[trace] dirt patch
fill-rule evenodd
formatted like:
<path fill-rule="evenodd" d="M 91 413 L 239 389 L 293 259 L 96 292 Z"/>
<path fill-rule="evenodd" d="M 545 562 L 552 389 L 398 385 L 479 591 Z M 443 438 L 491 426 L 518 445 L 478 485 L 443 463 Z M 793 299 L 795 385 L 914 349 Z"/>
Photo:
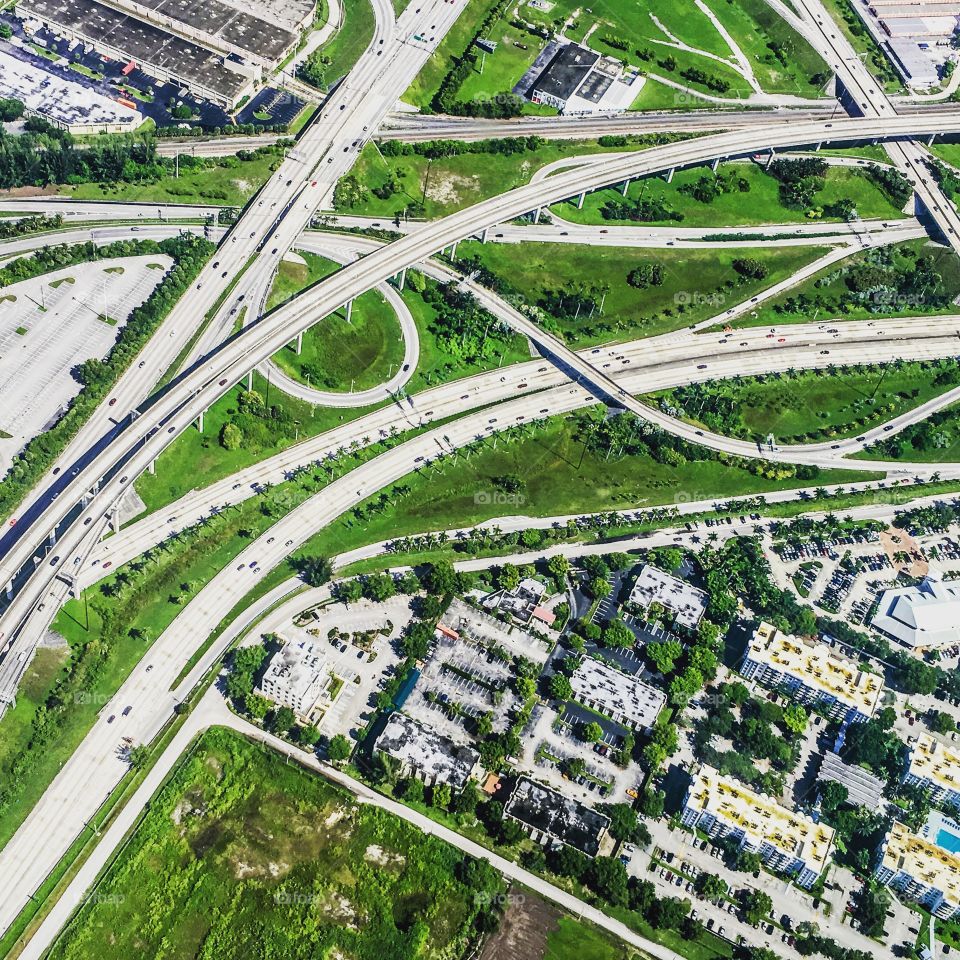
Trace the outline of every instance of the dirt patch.
<path fill-rule="evenodd" d="M 543 900 L 528 893 L 512 888 L 509 895 L 508 904 L 498 930 L 484 946 L 479 960 L 541 960 L 546 951 L 549 935 L 556 929 L 561 912 Z"/>
<path fill-rule="evenodd" d="M 477 189 L 479 182 L 479 177 L 465 177 L 453 174 L 449 174 L 431 181 L 426 194 L 433 200 L 443 203 L 451 203 L 460 201 L 462 197 Z"/>
<path fill-rule="evenodd" d="M 0 199 L 23 198 L 42 196 L 50 196 L 58 193 L 59 189 L 57 185 L 50 185 L 45 187 L 27 186 L 0 191 Z"/>
<path fill-rule="evenodd" d="M 402 868 L 406 861 L 404 857 L 398 853 L 385 851 L 383 848 L 375 844 L 370 844 L 365 851 L 365 861 L 384 867 L 397 867 Z"/>
<path fill-rule="evenodd" d="M 904 572 L 914 577 L 925 577 L 929 571 L 929 564 L 924 555 L 920 544 L 907 532 L 899 528 L 891 527 L 887 530 L 880 533 L 879 541 L 888 558 L 898 573 Z"/>

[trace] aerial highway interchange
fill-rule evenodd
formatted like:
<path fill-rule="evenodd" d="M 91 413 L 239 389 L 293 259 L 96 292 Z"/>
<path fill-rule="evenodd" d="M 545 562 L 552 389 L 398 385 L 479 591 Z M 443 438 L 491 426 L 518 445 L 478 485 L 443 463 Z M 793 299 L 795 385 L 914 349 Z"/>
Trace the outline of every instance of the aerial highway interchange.
<path fill-rule="evenodd" d="M 181 604 L 122 676 L 0 844 L 0 945 L 20 957 L 83 956 L 77 932 L 99 905 L 116 906 L 112 872 L 146 816 L 212 729 L 228 728 L 246 743 L 259 742 L 382 812 L 494 866 L 490 890 L 519 883 L 553 909 L 588 922 L 619 957 L 630 947 L 669 960 L 685 953 L 684 940 L 714 944 L 715 956 L 798 957 L 798 921 L 808 951 L 857 960 L 874 949 L 935 953 L 952 940 L 959 913 L 960 859 L 928 841 L 939 820 L 899 822 L 898 811 L 915 800 L 891 772 L 878 815 L 879 859 L 844 859 L 838 832 L 852 828 L 791 765 L 778 790 L 737 785 L 736 774 L 711 765 L 721 752 L 696 740 L 733 684 L 784 707 L 762 721 L 782 731 L 796 698 L 803 723 L 779 735 L 797 756 L 827 751 L 843 694 L 749 674 L 754 640 L 734 657 L 723 651 L 722 634 L 766 636 L 761 620 L 777 619 L 774 635 L 805 632 L 799 643 L 816 646 L 819 634 L 860 683 L 887 671 L 884 707 L 852 708 L 839 720 L 838 757 L 849 726 L 890 711 L 882 736 L 900 736 L 910 770 L 921 748 L 917 733 L 951 751 L 948 721 L 958 712 L 941 687 L 904 686 L 902 657 L 914 656 L 927 671 L 956 670 L 956 648 L 913 645 L 878 625 L 858 648 L 858 629 L 869 629 L 850 602 L 839 635 L 825 595 L 862 588 L 855 549 L 822 573 L 833 547 L 809 555 L 820 558 L 792 567 L 781 528 L 794 515 L 852 544 L 862 535 L 885 549 L 900 588 L 940 580 L 950 526 L 909 525 L 896 511 L 938 509 L 960 481 L 960 461 L 947 440 L 922 441 L 927 424 L 948 424 L 960 391 L 946 371 L 936 390 L 902 388 L 886 411 L 792 441 L 758 430 L 723 430 L 722 423 L 675 401 L 722 385 L 883 372 L 877 388 L 905 367 L 931 379 L 960 358 L 960 309 L 956 300 L 929 312 L 921 294 L 914 305 L 871 308 L 868 319 L 808 309 L 800 322 L 751 321 L 801 289 L 807 297 L 908 244 L 960 258 L 960 215 L 937 146 L 960 141 L 952 58 L 943 63 L 944 93 L 891 92 L 858 50 L 864 36 L 837 21 L 821 0 L 760 5 L 821 61 L 829 78 L 819 99 L 760 91 L 752 104 L 720 106 L 716 84 L 701 108 L 556 114 L 528 108 L 511 118 L 420 112 L 401 99 L 478 14 L 459 0 L 373 1 L 366 43 L 342 78 L 317 96 L 316 112 L 292 142 L 275 133 L 158 139 L 157 156 L 229 157 L 239 151 L 277 149 L 274 166 L 232 222 L 221 222 L 224 206 L 194 197 L 179 203 L 0 194 L 0 222 L 59 215 L 61 226 L 52 231 L 0 238 L 0 269 L 41 258 L 54 242 L 65 247 L 169 241 L 187 233 L 215 248 L 73 436 L 43 462 L 42 471 L 0 529 L 0 747 L 25 688 L 69 611 L 83 609 L 102 591 L 117 596 L 167 550 L 261 501 L 261 517 L 238 535 L 238 548 L 172 601 Z M 519 261 L 534 249 L 566 248 L 598 255 L 640 249 L 667 260 L 686 251 L 818 251 L 818 255 L 748 298 L 731 292 L 693 323 L 676 318 L 668 331 L 579 342 L 511 285 L 498 288 L 471 262 L 457 260 L 458 245 L 503 245 Z M 707 464 L 777 478 L 767 487 L 710 490 L 709 481 L 670 500 L 659 490 L 615 510 L 582 509 L 563 517 L 524 507 L 525 479 L 494 476 L 450 529 L 417 529 L 430 544 L 421 557 L 397 541 L 411 539 L 408 521 L 320 561 L 312 553 L 324 533 L 366 523 L 411 486 L 429 500 L 432 485 L 523 438 L 549 437 L 552 423 L 590 423 L 580 456 L 602 457 L 593 437 L 633 424 L 607 442 L 657 451 L 661 467 Z M 494 794 L 526 833 L 491 827 L 488 843 L 423 813 L 424 796 L 458 814 L 442 774 L 423 773 L 385 734 L 448 646 L 482 628 L 451 629 L 448 608 L 482 597 L 487 611 L 477 623 L 526 624 L 529 652 L 551 647 L 528 686 L 513 677 L 518 699 L 504 713 L 518 739 L 492 758 L 483 733 L 459 709 L 411 749 L 424 757 L 443 741 L 474 757 L 467 779 Z M 913 194 L 900 216 L 825 218 L 795 212 L 792 222 L 687 226 L 655 216 L 608 225 L 563 220 L 563 204 L 613 187 L 626 201 L 635 183 L 670 183 L 678 172 L 772 168 L 775 162 L 860 176 L 884 168 Z M 485 142 L 496 138 L 542 137 L 545 143 L 598 139 L 605 152 L 572 154 L 535 169 L 526 182 L 431 220 L 343 212 L 337 192 L 366 153 L 391 143 Z M 390 600 L 412 570 L 420 579 L 406 624 L 370 647 L 359 644 L 354 683 L 370 697 L 340 708 L 334 698 L 348 681 L 338 677 L 283 731 L 276 718 L 294 702 L 277 699 L 266 716 L 230 686 L 240 650 L 263 649 L 277 662 L 296 646 L 286 635 L 319 645 L 321 631 L 302 629 L 318 609 L 344 617 L 381 570 L 391 571 Z M 274 451 L 170 486 L 182 491 L 157 505 L 134 486 L 165 469 L 192 431 L 235 451 L 225 425 L 217 432 L 205 423 L 231 404 L 263 403 L 253 379 L 320 412 L 332 426 L 307 431 Z M 295 343 L 298 357 L 305 338 L 322 340 L 330 317 L 349 325 L 364 296 L 379 296 L 402 344 L 374 387 L 302 382 L 276 360 Z M 516 337 L 529 356 L 431 382 L 419 378 L 435 332 L 411 306 L 410 290 L 442 290 L 482 312 L 504 337 Z M 701 603 L 702 627 L 638 607 L 640 560 L 651 575 L 696 598 L 717 590 L 715 557 L 756 542 L 787 612 L 766 614 L 769 593 L 737 595 L 744 578 L 729 575 L 730 610 Z M 720 812 L 707 823 L 692 799 L 698 786 L 754 803 L 835 852 L 820 858 L 801 840 L 789 857 L 759 837 L 756 826 L 724 827 Z M 637 685 L 672 706 L 656 722 L 626 721 L 615 708 L 566 686 L 588 670 L 614 671 L 614 683 Z M 595 846 L 580 846 L 558 827 L 526 821 L 520 799 L 525 788 L 565 805 L 565 817 L 600 826 Z M 901 828 L 943 862 L 936 878 L 922 881 L 886 870 L 888 844 Z M 523 898 L 498 900 L 486 927 L 476 900 L 457 955 L 495 948 L 502 915 L 524 910 Z M 638 902 L 686 896 L 684 938 L 664 938 Z M 321 258 L 333 265 L 327 275 L 266 308 L 280 277 Z M 649 648 L 676 642 L 684 677 L 697 676 L 709 692 L 683 691 Z M 671 793 L 668 780 L 681 770 L 689 785 L 673 821 L 646 801 Z M 733 68 L 760 89 L 739 43 L 720 31 L 732 55 L 703 57 Z M 525 588 L 551 595 L 550 610 L 532 603 L 520 617 L 503 599 Z M 404 777 L 427 782 L 402 795 L 376 765 L 394 754 Z M 564 883 L 556 861 L 570 849 L 594 866 L 583 866 L 577 886 Z M 456 661 L 444 668 L 459 677 L 465 698 L 491 683 Z M 587 760 L 550 754 L 549 718 Z M 674 765 L 646 746 L 657 746 L 658 729 L 680 730 Z M 449 548 L 492 535 L 489 555 L 467 560 Z M 597 647 L 626 645 L 607 638 L 628 629 L 630 651 L 607 663 Z M 627 557 L 634 564 L 591 575 L 589 558 Z M 617 138 L 664 133 L 663 143 L 617 150 Z M 923 807 L 932 817 L 949 815 L 950 803 L 938 792 Z M 727 894 L 707 895 L 699 878 L 716 870 Z M 605 540 L 591 523 L 629 528 L 622 538 Z M 324 631 L 322 643 L 352 655 L 337 630 Z M 704 53 L 678 40 L 651 15 L 680 54 Z M 271 493 L 304 482 L 273 512 Z M 259 666 L 259 700 L 268 702 L 267 661 Z M 709 655 L 695 654 L 715 627 L 721 638 Z M 544 737 L 531 767 L 524 742 Z M 606 783 L 591 765 L 621 766 Z M 496 64 L 496 45 L 477 34 L 477 42 Z M 424 626 L 432 645 L 406 646 Z M 451 558 L 450 577 L 440 590 L 438 569 Z M 884 766 L 868 758 L 857 769 L 879 774 Z M 508 504 L 477 521 L 478 506 Z M 311 88 L 297 80 L 287 95 L 306 96 Z M 523 567 L 519 587 L 503 569 Z M 569 542 L 557 542 L 557 531 L 577 529 Z M 646 920 L 624 923 L 626 907 Z M 484 647 L 490 665 L 502 648 Z"/>

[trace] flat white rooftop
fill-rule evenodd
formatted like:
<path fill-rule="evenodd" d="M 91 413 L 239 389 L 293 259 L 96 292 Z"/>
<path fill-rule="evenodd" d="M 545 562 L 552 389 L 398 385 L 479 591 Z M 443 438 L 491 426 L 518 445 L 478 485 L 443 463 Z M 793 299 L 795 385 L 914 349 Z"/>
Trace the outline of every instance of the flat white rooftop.
<path fill-rule="evenodd" d="M 620 671 L 597 659 L 587 656 L 571 677 L 574 699 L 594 708 L 616 720 L 624 720 L 636 727 L 648 728 L 653 725 L 667 700 L 664 692 Z"/>
<path fill-rule="evenodd" d="M 23 102 L 28 112 L 37 114 L 70 128 L 123 125 L 133 131 L 143 119 L 139 112 L 101 95 L 88 87 L 20 60 L 0 49 L 0 97 L 17 99 Z"/>
<path fill-rule="evenodd" d="M 656 602 L 673 612 L 679 624 L 691 629 L 695 628 L 704 614 L 709 597 L 706 592 L 695 587 L 684 580 L 663 571 L 649 564 L 645 564 L 640 570 L 630 594 L 629 601 L 645 608 Z"/>
<path fill-rule="evenodd" d="M 960 756 L 930 735 L 922 732 L 918 736 L 916 742 L 910 745 L 910 757 L 909 774 L 922 779 L 927 779 L 935 786 L 947 790 L 960 791 Z"/>

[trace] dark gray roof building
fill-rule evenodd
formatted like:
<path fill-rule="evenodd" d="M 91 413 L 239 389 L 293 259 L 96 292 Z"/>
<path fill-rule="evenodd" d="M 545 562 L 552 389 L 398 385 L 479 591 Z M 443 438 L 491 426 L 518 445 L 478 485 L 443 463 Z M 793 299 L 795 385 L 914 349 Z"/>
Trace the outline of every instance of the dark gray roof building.
<path fill-rule="evenodd" d="M 586 806 L 526 777 L 520 777 L 505 808 L 505 813 L 512 817 L 535 833 L 568 845 L 591 857 L 596 856 L 605 831 L 610 823 L 609 817 L 600 814 Z"/>
<path fill-rule="evenodd" d="M 599 60 L 599 54 L 573 43 L 560 47 L 547 66 L 540 74 L 529 89 L 528 96 L 534 102 L 541 102 L 561 105 L 571 98 L 587 77 L 595 63 Z"/>

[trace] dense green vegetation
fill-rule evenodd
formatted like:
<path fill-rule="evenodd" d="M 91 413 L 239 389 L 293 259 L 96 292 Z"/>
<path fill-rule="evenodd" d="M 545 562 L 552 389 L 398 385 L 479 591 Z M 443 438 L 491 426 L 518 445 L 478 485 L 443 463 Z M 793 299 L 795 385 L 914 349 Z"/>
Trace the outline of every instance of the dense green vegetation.
<path fill-rule="evenodd" d="M 6 239 L 36 233 L 60 229 L 63 225 L 62 215 L 56 214 L 51 216 L 42 215 L 28 216 L 18 218 L 0 219 L 0 239 Z"/>
<path fill-rule="evenodd" d="M 540 323 L 564 337 L 570 345 L 584 346 L 607 341 L 620 341 L 672 331 L 722 313 L 724 309 L 789 276 L 827 251 L 819 247 L 789 247 L 743 250 L 734 249 L 659 250 L 640 248 L 609 248 L 570 244 L 537 243 L 522 246 L 466 241 L 458 244 L 459 266 L 466 273 L 476 272 L 478 281 L 509 297 L 519 297 L 535 308 Z M 631 278 L 632 271 L 647 264 L 660 266 L 660 282 Z M 739 261 L 762 264 L 763 270 L 747 272 L 735 268 Z"/>
<path fill-rule="evenodd" d="M 635 437 L 632 417 L 622 416 L 603 423 L 601 410 L 593 409 L 582 414 L 550 419 L 545 425 L 532 423 L 471 445 L 455 457 L 446 456 L 425 464 L 400 482 L 401 492 L 390 488 L 367 500 L 315 536 L 302 550 L 304 556 L 320 555 L 333 556 L 363 544 L 472 525 L 488 518 L 505 515 L 555 516 L 673 503 L 712 497 L 724 498 L 804 485 L 810 481 L 824 483 L 871 479 L 858 472 L 809 473 L 812 468 L 787 468 L 714 456 L 704 448 L 688 448 L 681 442 L 654 432 L 647 436 L 641 425 Z M 531 530 L 514 541 L 534 550 L 544 541 L 541 531 Z M 290 564 L 276 573 L 277 582 L 296 570 Z M 504 478 L 510 478 L 511 491 L 504 490 Z M 622 420 L 625 435 L 621 438 L 618 425 Z"/>
<path fill-rule="evenodd" d="M 349 323 L 344 308 L 320 320 L 303 335 L 301 353 L 297 354 L 295 340 L 272 357 L 289 376 L 316 388 L 342 391 L 367 389 L 384 382 L 398 369 L 404 355 L 404 346 L 397 316 L 392 306 L 378 290 L 370 290 L 356 298 Z M 268 302 L 268 308 L 275 302 L 337 271 L 339 264 L 313 254 L 304 253 L 305 266 L 283 263 Z"/>
<path fill-rule="evenodd" d="M 960 294 L 960 263 L 941 245 L 919 239 L 857 253 L 837 265 L 824 270 L 734 321 L 734 326 L 762 326 L 836 318 L 867 319 L 878 316 L 906 316 L 949 313 L 955 310 L 952 300 Z"/>
<path fill-rule="evenodd" d="M 938 361 L 895 361 L 891 364 L 847 365 L 808 371 L 790 370 L 780 373 L 693 384 L 659 392 L 654 400 L 663 411 L 702 423 L 715 432 L 746 438 L 765 438 L 770 432 L 782 443 L 807 443 L 851 435 L 904 413 L 960 383 L 960 367 L 954 359 Z"/>
<path fill-rule="evenodd" d="M 905 428 L 889 438 L 878 441 L 858 456 L 863 459 L 902 460 L 911 462 L 948 463 L 960 461 L 960 406 L 952 404 Z"/>
<path fill-rule="evenodd" d="M 119 199 L 181 200 L 185 199 L 242 202 L 253 192 L 253 187 L 244 190 L 230 184 L 232 176 L 242 180 L 246 174 L 255 187 L 266 178 L 261 170 L 275 162 L 282 148 L 278 145 L 259 148 L 255 151 L 240 151 L 234 156 L 215 158 L 181 155 L 179 159 L 179 177 L 175 176 L 177 165 L 175 158 L 157 156 L 154 137 L 137 135 L 98 137 L 79 146 L 70 134 L 34 116 L 26 120 L 26 134 L 14 136 L 0 132 L 0 189 L 56 184 L 87 188 L 73 191 L 80 198 L 111 196 Z"/>
<path fill-rule="evenodd" d="M 188 754 L 98 888 L 59 941 L 51 956 L 59 958 L 124 958 L 139 954 L 231 958 L 274 955 L 297 959 L 333 954 L 367 960 L 413 960 L 418 957 L 461 957 L 480 932 L 497 921 L 490 904 L 503 887 L 498 875 L 485 863 L 467 858 L 454 848 L 387 813 L 355 802 L 349 795 L 228 731 L 212 730 Z"/>
<path fill-rule="evenodd" d="M 123 241 L 100 247 L 89 244 L 72 247 L 49 247 L 31 257 L 15 261 L 5 269 L 20 279 L 17 272 L 37 269 L 31 264 L 46 264 L 46 269 L 53 269 L 68 262 L 138 254 L 167 253 L 176 263 L 143 304 L 135 309 L 119 333 L 116 343 L 104 360 L 89 360 L 78 366 L 75 374 L 84 388 L 73 400 L 68 410 L 55 425 L 30 441 L 14 460 L 0 487 L 0 516 L 8 516 L 15 506 L 48 468 L 96 407 L 102 402 L 113 385 L 189 286 L 214 248 L 212 244 L 191 234 L 183 234 L 178 237 L 160 241 Z"/>

